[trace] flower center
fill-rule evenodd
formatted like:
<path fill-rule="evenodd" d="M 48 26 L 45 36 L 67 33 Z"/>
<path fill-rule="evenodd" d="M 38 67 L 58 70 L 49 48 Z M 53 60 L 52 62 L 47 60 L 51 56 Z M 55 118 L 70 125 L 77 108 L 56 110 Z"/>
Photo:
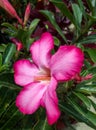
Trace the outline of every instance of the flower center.
<path fill-rule="evenodd" d="M 50 81 L 51 77 L 50 74 L 50 70 L 46 69 L 45 70 L 44 72 L 41 72 L 41 74 L 35 77 L 34 78 L 35 81 Z"/>
<path fill-rule="evenodd" d="M 43 81 L 50 80 L 52 78 L 49 76 L 38 76 L 33 79 L 36 81 Z"/>

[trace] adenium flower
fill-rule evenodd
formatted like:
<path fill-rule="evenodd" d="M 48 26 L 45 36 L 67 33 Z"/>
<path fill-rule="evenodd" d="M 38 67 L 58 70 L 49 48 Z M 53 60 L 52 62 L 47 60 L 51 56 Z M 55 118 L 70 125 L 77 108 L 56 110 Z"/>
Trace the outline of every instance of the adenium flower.
<path fill-rule="evenodd" d="M 90 74 L 85 75 L 87 76 L 80 76 L 80 74 L 76 74 L 74 78 L 73 76 L 73 78 L 77 84 L 78 83 L 79 83 L 83 81 L 92 79 L 93 77 L 94 76 L 90 73 Z"/>
<path fill-rule="evenodd" d="M 0 0 L 0 6 L 4 9 L 13 17 L 17 19 L 20 24 L 22 24 L 22 20 L 18 15 L 16 12 L 16 11 L 9 1 L 7 0 Z"/>
<path fill-rule="evenodd" d="M 10 39 L 16 46 L 18 51 L 19 51 L 23 48 L 23 44 L 18 40 L 16 38 L 12 38 Z"/>
<path fill-rule="evenodd" d="M 16 105 L 22 113 L 27 114 L 31 114 L 35 112 L 40 106 L 46 109 L 46 113 L 48 122 L 50 125 L 56 122 L 58 119 L 60 115 L 60 111 L 58 105 L 58 98 L 56 92 L 56 90 L 58 83 L 59 82 L 71 80 L 73 76 L 80 72 L 83 62 L 84 57 L 82 52 L 80 48 L 75 47 L 77 46 L 70 45 L 72 46 L 65 45 L 60 47 L 56 53 L 52 55 L 51 52 L 51 51 L 54 47 L 54 42 L 53 38 L 51 34 L 47 32 L 46 32 L 42 34 L 41 38 L 32 44 L 30 48 L 30 51 L 32 55 L 32 62 L 26 59 L 24 59 L 17 61 L 14 65 L 14 77 L 16 84 L 17 84 L 24 87 L 23 88 L 17 97 L 16 101 Z"/>

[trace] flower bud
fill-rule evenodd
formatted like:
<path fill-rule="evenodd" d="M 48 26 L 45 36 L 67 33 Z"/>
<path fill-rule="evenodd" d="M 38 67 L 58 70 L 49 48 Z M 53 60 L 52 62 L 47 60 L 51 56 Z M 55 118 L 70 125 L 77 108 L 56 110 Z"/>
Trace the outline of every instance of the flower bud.
<path fill-rule="evenodd" d="M 25 26 L 29 18 L 31 9 L 31 4 L 29 3 L 26 8 L 24 18 L 24 24 Z"/>

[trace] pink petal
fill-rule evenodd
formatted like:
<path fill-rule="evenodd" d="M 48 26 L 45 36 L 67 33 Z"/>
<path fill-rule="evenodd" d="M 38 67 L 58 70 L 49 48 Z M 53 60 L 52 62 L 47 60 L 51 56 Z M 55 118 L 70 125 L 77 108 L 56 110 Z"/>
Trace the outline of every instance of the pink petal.
<path fill-rule="evenodd" d="M 16 105 L 23 114 L 31 114 L 35 112 L 38 108 L 40 105 L 40 101 L 46 89 L 45 85 L 38 83 L 33 83 L 27 86 L 21 91 L 17 97 L 16 101 Z"/>
<path fill-rule="evenodd" d="M 24 86 L 30 83 L 34 82 L 34 76 L 38 74 L 36 73 L 39 73 L 39 71 L 35 65 L 33 64 L 28 60 L 20 60 L 16 62 L 15 61 L 14 68 L 14 77 L 16 84 L 23 86 Z"/>
<path fill-rule="evenodd" d="M 57 82 L 53 77 L 48 87 L 47 88 L 46 92 L 45 92 L 43 97 L 41 101 L 41 105 L 46 108 L 47 119 L 49 124 L 51 125 L 57 121 L 60 115 L 60 111 L 58 107 L 58 100 L 55 89 L 56 89 L 57 85 Z"/>
<path fill-rule="evenodd" d="M 47 32 L 45 33 L 43 33 L 40 39 L 33 43 L 30 49 L 32 56 L 33 61 L 34 61 L 37 66 L 43 68 L 41 67 L 48 68 L 49 68 L 49 62 L 51 55 L 50 51 L 53 49 L 54 45 L 53 39 L 51 34 Z"/>
<path fill-rule="evenodd" d="M 51 57 L 51 59 L 50 63 L 51 73 L 56 79 L 60 81 L 61 80 L 65 81 L 69 80 L 78 73 L 79 73 L 83 64 L 84 56 L 80 48 L 78 48 L 74 46 L 61 46 L 57 52 Z"/>

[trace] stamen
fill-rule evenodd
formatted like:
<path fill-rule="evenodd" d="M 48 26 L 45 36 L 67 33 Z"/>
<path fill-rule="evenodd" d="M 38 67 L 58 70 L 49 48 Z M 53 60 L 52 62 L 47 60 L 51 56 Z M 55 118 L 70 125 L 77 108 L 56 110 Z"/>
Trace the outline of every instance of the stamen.
<path fill-rule="evenodd" d="M 37 81 L 43 81 L 50 80 L 52 78 L 49 76 L 37 76 L 39 77 L 34 77 L 34 80 Z"/>

